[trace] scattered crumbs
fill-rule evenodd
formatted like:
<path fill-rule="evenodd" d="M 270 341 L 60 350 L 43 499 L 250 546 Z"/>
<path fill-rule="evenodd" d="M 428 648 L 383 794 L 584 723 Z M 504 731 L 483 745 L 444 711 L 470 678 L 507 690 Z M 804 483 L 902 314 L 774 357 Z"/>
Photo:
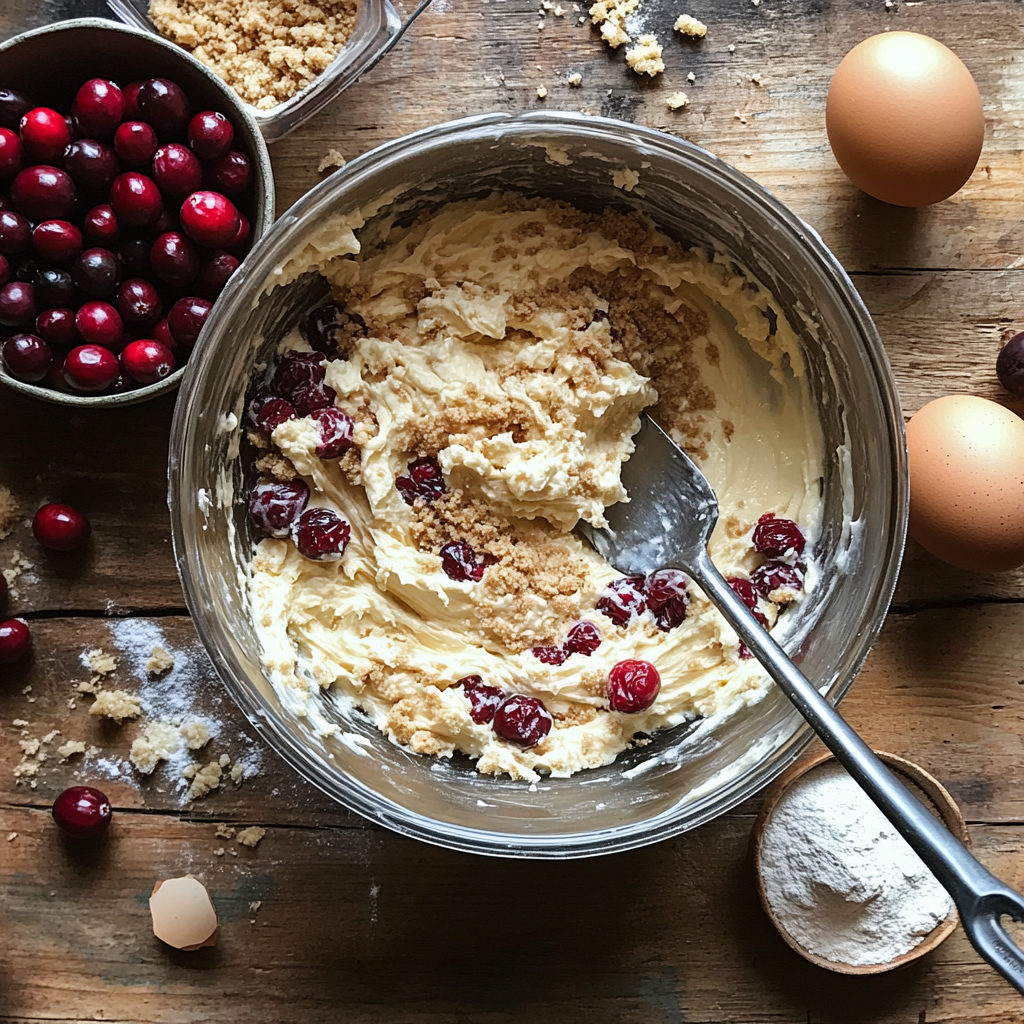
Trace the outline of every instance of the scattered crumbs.
<path fill-rule="evenodd" d="M 18 832 L 12 832 L 7 835 L 7 842 L 13 842 L 18 836 Z"/>
<path fill-rule="evenodd" d="M 742 155 L 746 158 L 750 158 L 752 154 L 751 151 L 744 151 Z"/>
<path fill-rule="evenodd" d="M 61 731 L 55 729 L 46 734 L 41 740 L 42 744 L 51 744 L 57 737 L 61 735 Z"/>
<path fill-rule="evenodd" d="M 57 748 L 57 751 L 62 761 L 67 759 L 76 754 L 84 754 L 86 750 L 85 742 L 81 741 L 70 740 Z"/>
<path fill-rule="evenodd" d="M 694 72 L 690 71 L 687 76 L 687 81 L 692 83 L 696 81 L 696 77 Z"/>
<path fill-rule="evenodd" d="M 238 856 L 237 852 L 233 849 L 230 849 L 228 852 L 231 856 L 236 857 Z"/>
<path fill-rule="evenodd" d="M 16 548 L 11 554 L 10 563 L 10 567 L 1 571 L 4 578 L 11 590 L 12 594 L 17 594 L 17 590 L 15 586 L 15 582 L 22 573 L 30 571 L 34 568 L 34 564 L 23 556 L 20 548 Z"/>
<path fill-rule="evenodd" d="M 743 124 L 747 123 L 745 116 L 738 111 L 734 111 L 734 119 L 739 120 Z"/>
<path fill-rule="evenodd" d="M 79 692 L 85 694 L 93 694 L 97 693 L 99 686 L 97 682 L 89 681 L 83 681 L 76 684 L 75 689 Z"/>
<path fill-rule="evenodd" d="M 104 690 L 96 693 L 96 698 L 90 710 L 90 714 L 109 718 L 120 724 L 127 719 L 138 717 L 141 713 L 141 706 L 138 698 L 122 690 Z"/>
<path fill-rule="evenodd" d="M 541 85 L 537 87 L 536 91 L 538 99 L 544 99 L 548 95 L 548 91 L 545 86 Z"/>
<path fill-rule="evenodd" d="M 222 766 L 216 762 L 211 762 L 205 766 L 198 763 L 189 764 L 181 773 L 183 778 L 191 782 L 188 792 L 188 799 L 193 800 L 203 798 L 215 789 L 219 788 L 222 775 Z"/>
<path fill-rule="evenodd" d="M 145 666 L 147 671 L 150 675 L 159 677 L 170 671 L 174 665 L 174 656 L 168 652 L 161 646 L 154 646 L 147 661 Z"/>
<path fill-rule="evenodd" d="M 180 733 L 189 750 L 194 750 L 201 748 L 211 740 L 211 734 L 209 728 L 203 720 L 195 719 L 180 726 Z"/>
<path fill-rule="evenodd" d="M 23 754 L 29 757 L 34 757 L 38 752 L 40 748 L 40 740 L 36 738 L 32 738 L 27 740 L 20 740 L 19 744 Z"/>
<path fill-rule="evenodd" d="M 234 838 L 237 830 L 230 826 L 223 824 L 219 824 L 214 835 L 219 838 L 230 839 Z"/>
<path fill-rule="evenodd" d="M 236 842 L 246 847 L 255 848 L 266 835 L 266 829 L 258 826 L 252 826 L 238 831 Z"/>
<path fill-rule="evenodd" d="M 169 760 L 177 751 L 180 745 L 180 736 L 179 729 L 169 723 L 157 721 L 148 723 L 142 736 L 136 738 L 132 743 L 129 759 L 138 771 L 144 774 L 152 774 L 160 761 Z"/>
<path fill-rule="evenodd" d="M 227 767 L 230 763 L 231 760 L 228 754 L 222 754 L 219 759 L 219 767 L 223 768 Z"/>
<path fill-rule="evenodd" d="M 240 761 L 236 761 L 232 767 L 230 773 L 230 777 L 236 786 L 241 784 L 245 776 L 245 767 Z"/>
<path fill-rule="evenodd" d="M 73 697 L 68 699 L 67 703 L 67 707 L 72 710 L 77 709 L 77 703 Z"/>
<path fill-rule="evenodd" d="M 567 85 L 574 87 L 580 87 L 582 83 L 582 73 L 577 72 L 567 77 Z"/>
<path fill-rule="evenodd" d="M 10 490 L 5 486 L 0 485 L 0 540 L 6 539 L 14 529 L 20 513 L 19 507 Z"/>
<path fill-rule="evenodd" d="M 663 48 L 654 35 L 646 34 L 639 37 L 635 46 L 626 51 L 626 62 L 631 69 L 638 74 L 646 74 L 652 77 L 664 71 L 665 65 L 662 59 Z"/>
<path fill-rule="evenodd" d="M 218 847 L 213 851 L 215 856 L 219 857 L 223 857 L 225 854 L 225 849 L 222 847 Z"/>
<path fill-rule="evenodd" d="M 681 109 L 687 106 L 689 102 L 688 95 L 684 92 L 678 91 L 669 95 L 665 100 L 666 106 L 673 110 Z"/>
<path fill-rule="evenodd" d="M 598 0 L 589 8 L 592 24 L 599 25 L 602 37 L 613 49 L 632 40 L 626 28 L 626 18 L 637 10 L 640 0 Z"/>
<path fill-rule="evenodd" d="M 537 26 L 538 31 L 539 31 L 543 30 L 544 26 L 544 22 L 542 18 L 538 23 Z"/>
<path fill-rule="evenodd" d="M 318 173 L 323 173 L 329 168 L 340 168 L 345 166 L 347 161 L 337 149 L 331 148 L 321 159 L 317 168 Z"/>
<path fill-rule="evenodd" d="M 22 695 L 26 695 L 32 692 L 32 685 L 26 685 L 21 691 Z"/>
<path fill-rule="evenodd" d="M 261 907 L 263 901 L 254 901 L 249 903 L 249 912 L 252 914 L 256 914 Z"/>
<path fill-rule="evenodd" d="M 734 53 L 736 48 L 734 44 L 729 44 L 726 50 L 730 53 Z"/>
<path fill-rule="evenodd" d="M 12 721 L 12 726 L 19 728 L 23 728 L 28 727 L 30 723 L 26 719 L 17 718 Z"/>
<path fill-rule="evenodd" d="M 752 83 L 759 87 L 763 86 L 763 79 L 761 74 L 755 74 L 750 79 Z"/>
<path fill-rule="evenodd" d="M 707 30 L 706 24 L 688 14 L 682 14 L 677 19 L 673 26 L 674 30 L 693 39 L 697 39 L 705 37 Z"/>
<path fill-rule="evenodd" d="M 86 651 L 85 658 L 88 666 L 95 675 L 103 677 L 113 674 L 117 667 L 117 660 L 116 656 L 108 654 L 102 649 L 98 648 Z"/>

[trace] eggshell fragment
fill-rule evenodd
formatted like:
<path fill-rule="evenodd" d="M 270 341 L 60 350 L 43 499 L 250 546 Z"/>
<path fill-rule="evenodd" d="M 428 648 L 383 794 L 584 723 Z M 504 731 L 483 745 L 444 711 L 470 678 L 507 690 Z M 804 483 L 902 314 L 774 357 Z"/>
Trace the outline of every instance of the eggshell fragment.
<path fill-rule="evenodd" d="M 951 395 L 932 401 L 922 408 L 906 425 L 910 475 L 910 535 L 931 553 L 956 567 L 979 572 L 1005 571 L 1024 564 L 1024 420 L 997 403 L 969 395 Z"/>
<path fill-rule="evenodd" d="M 216 944 L 218 921 L 212 901 L 204 885 L 192 876 L 187 876 L 157 881 L 149 902 L 155 937 L 173 947 L 184 950 L 194 950 Z"/>

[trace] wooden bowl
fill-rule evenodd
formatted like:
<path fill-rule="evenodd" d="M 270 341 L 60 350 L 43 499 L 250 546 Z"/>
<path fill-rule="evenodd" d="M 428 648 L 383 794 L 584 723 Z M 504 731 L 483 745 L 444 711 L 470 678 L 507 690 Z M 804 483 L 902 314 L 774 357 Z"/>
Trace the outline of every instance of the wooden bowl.
<path fill-rule="evenodd" d="M 789 934 L 769 903 L 760 870 L 761 845 L 764 831 L 771 814 L 783 795 L 795 781 L 824 763 L 836 759 L 829 751 L 821 751 L 796 763 L 780 776 L 767 791 L 763 806 L 754 824 L 751 836 L 751 848 L 759 898 L 765 912 L 787 944 L 808 961 L 831 971 L 849 975 L 870 975 L 888 972 L 920 958 L 940 945 L 956 928 L 959 920 L 956 908 L 911 950 L 886 963 L 863 965 L 856 965 L 828 960 L 808 950 Z M 969 848 L 970 839 L 966 824 L 958 807 L 946 789 L 931 775 L 918 765 L 897 756 L 880 751 L 874 752 L 891 769 L 896 772 L 915 794 L 932 809 L 949 830 Z"/>

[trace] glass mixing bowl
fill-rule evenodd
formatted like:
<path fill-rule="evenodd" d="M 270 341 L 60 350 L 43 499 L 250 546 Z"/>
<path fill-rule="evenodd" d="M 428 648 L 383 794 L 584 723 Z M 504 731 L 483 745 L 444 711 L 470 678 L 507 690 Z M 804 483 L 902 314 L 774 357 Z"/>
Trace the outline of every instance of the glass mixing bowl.
<path fill-rule="evenodd" d="M 762 701 L 718 722 L 708 720 L 655 735 L 649 747 L 625 752 L 612 765 L 530 785 L 476 773 L 468 759 L 433 760 L 392 744 L 364 716 L 343 714 L 325 699 L 322 711 L 341 725 L 339 735 L 324 739 L 285 709 L 261 669 L 259 644 L 247 614 L 245 568 L 253 542 L 243 502 L 253 471 L 239 445 L 241 411 L 252 376 L 303 314 L 324 300 L 327 283 L 314 271 L 276 288 L 277 270 L 295 253 L 316 252 L 316 233 L 329 217 L 356 213 L 400 196 L 405 218 L 452 201 L 506 189 L 569 200 L 585 209 L 639 209 L 680 241 L 723 253 L 773 292 L 802 338 L 825 439 L 824 523 L 816 554 L 822 569 L 822 582 L 803 605 L 787 643 L 806 674 L 836 702 L 850 685 L 885 617 L 900 563 L 907 519 L 907 476 L 902 417 L 889 365 L 872 321 L 846 274 L 816 233 L 762 188 L 709 153 L 674 137 L 614 120 L 560 113 L 535 113 L 517 117 L 495 114 L 448 123 L 379 147 L 325 180 L 286 212 L 233 276 L 207 324 L 205 338 L 190 363 L 175 413 L 170 450 L 170 499 L 177 563 L 197 630 L 229 691 L 267 743 L 304 776 L 342 804 L 396 831 L 457 850 L 495 855 L 560 858 L 625 850 L 679 833 L 718 816 L 764 786 L 797 758 L 812 733 L 782 694 L 773 688 Z M 614 185 L 615 172 L 637 171 L 640 181 L 628 192 Z"/>

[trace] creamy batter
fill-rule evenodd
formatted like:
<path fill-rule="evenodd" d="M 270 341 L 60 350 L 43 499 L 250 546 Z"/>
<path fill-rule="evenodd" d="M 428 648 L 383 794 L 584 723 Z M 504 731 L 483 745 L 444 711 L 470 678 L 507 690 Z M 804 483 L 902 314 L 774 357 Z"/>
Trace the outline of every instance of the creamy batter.
<path fill-rule="evenodd" d="M 326 380 L 356 424 L 356 446 L 341 461 L 317 458 L 318 428 L 311 418 L 293 418 L 256 442 L 273 448 L 265 462 L 279 476 L 300 475 L 311 487 L 310 505 L 335 509 L 352 525 L 352 539 L 339 562 L 303 558 L 290 539 L 260 541 L 252 562 L 250 600 L 268 674 L 291 707 L 303 713 L 331 688 L 369 715 L 391 740 L 427 755 L 469 754 L 479 771 L 533 781 L 544 771 L 560 776 L 611 762 L 635 737 L 760 700 L 769 682 L 726 623 L 691 583 L 685 621 L 664 632 L 648 613 L 616 626 L 596 605 L 618 573 L 570 531 L 580 519 L 601 526 L 606 506 L 627 499 L 618 476 L 645 407 L 694 456 L 716 490 L 722 512 L 710 549 L 724 575 L 746 577 L 766 560 L 752 548 L 751 532 L 759 517 L 769 512 L 798 522 L 812 552 L 819 525 L 823 443 L 796 336 L 772 297 L 727 261 L 683 248 L 638 216 L 584 214 L 566 205 L 497 196 L 450 206 L 407 227 L 376 224 L 367 248 L 348 227 L 338 228 L 338 255 L 319 263 L 336 299 L 353 317 L 344 352 L 327 364 Z M 544 701 L 555 726 L 540 744 L 521 750 L 474 720 L 460 678 L 469 677 Z M 608 710 L 608 671 L 625 658 L 655 664 L 663 685 L 651 708 L 631 715 Z M 437 459 L 448 487 L 444 497 L 407 504 L 395 483 L 419 457 Z M 576 620 L 593 622 L 602 640 L 596 651 L 547 665 L 531 649 L 560 643 Z M 486 565 L 479 582 L 453 580 L 442 570 L 440 547 L 464 540 Z M 762 599 L 759 608 L 773 626 L 781 606 Z M 309 349 L 297 331 L 281 349 Z M 800 602 L 803 591 L 781 596 Z"/>

